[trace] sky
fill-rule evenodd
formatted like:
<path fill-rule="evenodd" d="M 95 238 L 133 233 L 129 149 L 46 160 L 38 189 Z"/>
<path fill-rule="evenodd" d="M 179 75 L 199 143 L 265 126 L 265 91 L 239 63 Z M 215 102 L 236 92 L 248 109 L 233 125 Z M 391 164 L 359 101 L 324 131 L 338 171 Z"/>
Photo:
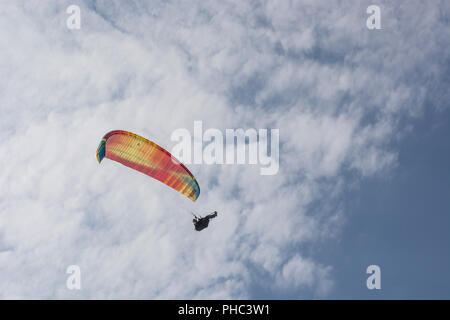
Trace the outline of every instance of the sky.
<path fill-rule="evenodd" d="M 0 299 L 450 299 L 450 239 L 448 228 L 450 221 L 450 144 L 450 3 L 444 1 L 183 1 L 1 1 L 0 12 Z M 202 121 L 203 129 L 279 129 L 279 171 L 273 175 L 261 175 L 257 164 L 188 164 L 202 191 L 195 203 L 159 182 L 107 159 L 99 165 L 94 154 L 104 133 L 118 129 L 135 132 L 170 150 L 176 145 L 170 135 L 182 127 L 193 133 L 195 121 Z M 193 231 L 190 210 L 203 214 L 216 210 L 220 213 L 202 232 Z M 366 268 L 375 264 L 381 269 L 381 289 L 368 290 Z M 66 284 L 70 265 L 80 267 L 81 290 L 70 290 Z M 380 7 L 381 29 L 367 29 L 368 6 Z M 81 29 L 68 29 L 69 5 L 80 7 Z"/>

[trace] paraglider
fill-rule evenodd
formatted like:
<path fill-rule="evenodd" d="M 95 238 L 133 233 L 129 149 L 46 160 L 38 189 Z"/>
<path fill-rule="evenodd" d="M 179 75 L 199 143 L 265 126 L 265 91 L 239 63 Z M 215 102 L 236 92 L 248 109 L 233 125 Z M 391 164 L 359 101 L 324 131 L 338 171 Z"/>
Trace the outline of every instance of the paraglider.
<path fill-rule="evenodd" d="M 214 211 L 214 212 L 204 217 L 197 217 L 195 214 L 191 213 L 194 215 L 193 224 L 194 222 L 194 227 L 196 231 L 200 231 L 208 227 L 209 223 L 209 220 L 216 217 L 217 215 L 217 211 Z"/>
<path fill-rule="evenodd" d="M 174 189 L 188 198 L 195 202 L 200 194 L 200 188 L 197 181 L 190 171 L 167 151 L 155 143 L 136 134 L 127 131 L 119 130 L 115 130 L 106 134 L 102 139 L 97 149 L 96 156 L 99 163 L 105 158 L 115 161 L 149 176 L 161 182 Z M 202 218 L 195 217 L 194 222 L 195 230 L 200 231 L 209 226 L 209 220 L 217 216 L 217 211 L 214 212 Z"/>

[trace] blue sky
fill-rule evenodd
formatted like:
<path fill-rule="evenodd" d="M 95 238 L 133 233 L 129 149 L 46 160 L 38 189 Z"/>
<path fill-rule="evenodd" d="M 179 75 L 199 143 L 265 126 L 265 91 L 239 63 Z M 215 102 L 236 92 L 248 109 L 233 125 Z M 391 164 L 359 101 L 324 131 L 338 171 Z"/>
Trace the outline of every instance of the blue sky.
<path fill-rule="evenodd" d="M 0 3 L 0 113 L 0 186 L 0 298 L 87 299 L 118 298 L 157 299 L 226 299 L 231 298 L 308 299 L 449 298 L 449 161 L 450 9 L 447 1 L 266 1 L 75 1 L 71 2 L 9 1 Z M 201 195 L 195 204 L 161 184 L 111 161 L 96 162 L 95 151 L 102 136 L 115 128 L 135 132 L 170 150 L 176 143 L 169 138 L 176 129 L 185 128 L 192 132 L 194 121 L 202 121 L 204 129 L 280 129 L 280 165 L 277 175 L 261 176 L 256 165 L 188 165 L 200 184 Z M 193 232 L 189 210 L 200 212 L 219 211 L 219 217 L 204 232 Z M 365 269 L 372 264 L 380 265 L 382 290 L 367 290 Z M 82 290 L 67 290 L 67 266 L 78 265 L 81 271 Z M 68 30 L 66 7 L 74 4 L 81 8 L 81 30 Z M 368 5 L 380 5 L 382 30 L 367 30 Z"/>
<path fill-rule="evenodd" d="M 450 188 L 450 175 L 447 169 L 450 158 L 450 148 L 446 140 L 450 132 L 449 126 L 450 114 L 446 112 L 442 114 L 432 114 L 417 122 L 417 130 L 399 145 L 399 162 L 397 170 L 387 176 L 371 179 L 349 194 L 345 201 L 349 214 L 349 219 L 344 236 L 339 243 L 323 250 L 322 256 L 335 262 L 339 272 L 340 289 L 333 294 L 332 298 L 431 299 L 449 299 L 450 278 L 446 275 L 450 265 L 448 252 L 449 236 L 448 232 L 450 203 L 448 195 Z M 366 274 L 360 270 L 371 264 L 378 264 L 382 269 L 382 291 L 368 291 L 365 285 Z"/>
<path fill-rule="evenodd" d="M 346 194 L 345 199 L 345 208 L 348 219 L 339 242 L 322 244 L 316 254 L 323 260 L 335 266 L 336 280 L 336 288 L 327 298 L 334 299 L 449 299 L 450 278 L 446 275 L 450 267 L 449 247 L 450 237 L 447 229 L 450 222 L 450 200 L 448 196 L 450 189 L 450 174 L 447 169 L 450 158 L 450 147 L 448 143 L 450 112 L 441 114 L 432 113 L 416 122 L 417 129 L 399 145 L 399 160 L 398 169 L 385 176 L 368 179 Z M 368 290 L 366 286 L 367 275 L 364 268 L 372 264 L 380 265 L 382 272 L 382 290 Z M 256 298 L 274 298 L 269 292 L 258 292 Z M 296 299 L 290 295 L 286 298 Z"/>

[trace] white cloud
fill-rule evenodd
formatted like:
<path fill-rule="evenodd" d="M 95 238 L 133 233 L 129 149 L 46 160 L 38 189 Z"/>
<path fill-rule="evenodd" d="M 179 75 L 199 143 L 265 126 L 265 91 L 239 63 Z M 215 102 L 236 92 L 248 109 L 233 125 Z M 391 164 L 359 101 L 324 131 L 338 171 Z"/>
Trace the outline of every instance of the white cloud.
<path fill-rule="evenodd" d="M 314 262 L 299 256 L 295 256 L 287 262 L 283 267 L 280 274 L 280 284 L 284 287 L 289 288 L 308 287 L 314 289 L 314 294 L 318 297 L 322 297 L 328 293 L 333 287 L 334 283 L 330 276 L 331 272 L 331 267 L 324 267 Z"/>

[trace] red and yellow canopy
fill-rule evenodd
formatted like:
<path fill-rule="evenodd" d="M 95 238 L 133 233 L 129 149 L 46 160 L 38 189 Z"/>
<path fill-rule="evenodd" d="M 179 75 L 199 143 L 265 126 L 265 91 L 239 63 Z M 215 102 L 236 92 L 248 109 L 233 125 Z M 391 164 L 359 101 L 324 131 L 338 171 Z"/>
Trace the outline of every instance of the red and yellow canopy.
<path fill-rule="evenodd" d="M 97 150 L 97 160 L 100 163 L 104 157 L 111 159 L 160 181 L 184 195 L 195 202 L 200 193 L 200 188 L 195 178 L 187 168 L 167 151 L 158 145 L 136 134 L 129 132 L 120 130 L 116 130 L 108 133 L 103 137 Z"/>

